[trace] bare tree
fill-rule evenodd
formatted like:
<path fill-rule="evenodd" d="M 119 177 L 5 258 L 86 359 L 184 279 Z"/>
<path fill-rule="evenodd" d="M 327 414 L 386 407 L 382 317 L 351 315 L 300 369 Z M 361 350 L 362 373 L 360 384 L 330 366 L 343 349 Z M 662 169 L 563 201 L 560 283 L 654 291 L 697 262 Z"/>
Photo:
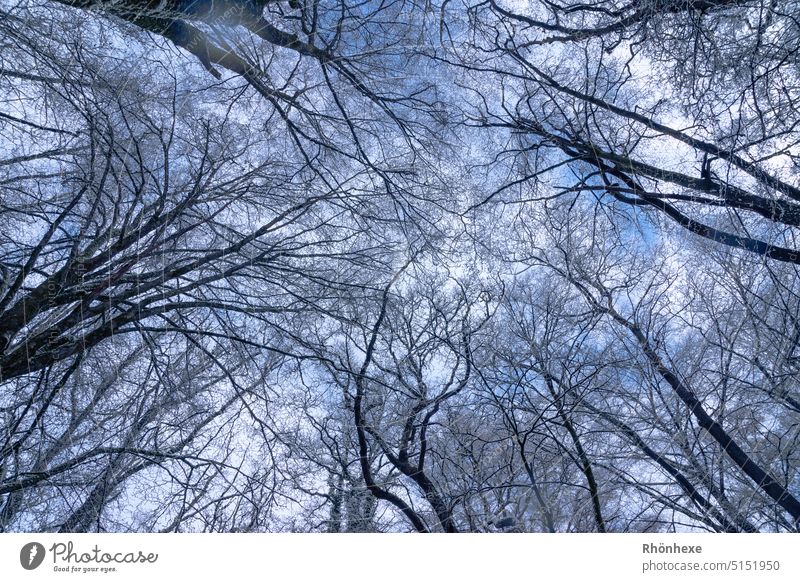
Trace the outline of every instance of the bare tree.
<path fill-rule="evenodd" d="M 795 0 L 725 0 L 390 2 L 241 0 L 187 1 L 26 0 L 0 3 L 0 403 L 0 529 L 6 531 L 324 531 L 328 532 L 795 531 L 800 527 L 800 323 L 797 51 L 800 37 Z"/>

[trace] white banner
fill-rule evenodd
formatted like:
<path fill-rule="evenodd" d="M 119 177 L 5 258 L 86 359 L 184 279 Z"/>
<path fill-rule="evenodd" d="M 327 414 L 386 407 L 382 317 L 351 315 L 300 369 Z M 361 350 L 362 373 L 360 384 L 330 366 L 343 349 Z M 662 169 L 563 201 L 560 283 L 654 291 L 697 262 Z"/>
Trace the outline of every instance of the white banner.
<path fill-rule="evenodd" d="M 417 582 L 431 580 L 482 581 L 574 579 L 609 580 L 670 580 L 769 581 L 800 580 L 800 536 L 789 534 L 678 534 L 672 535 L 626 534 L 473 534 L 454 535 L 370 534 L 38 534 L 0 534 L 0 580 L 25 581 L 70 580 L 105 580 L 112 582 L 151 580 L 323 580 L 327 582 L 365 580 Z"/>

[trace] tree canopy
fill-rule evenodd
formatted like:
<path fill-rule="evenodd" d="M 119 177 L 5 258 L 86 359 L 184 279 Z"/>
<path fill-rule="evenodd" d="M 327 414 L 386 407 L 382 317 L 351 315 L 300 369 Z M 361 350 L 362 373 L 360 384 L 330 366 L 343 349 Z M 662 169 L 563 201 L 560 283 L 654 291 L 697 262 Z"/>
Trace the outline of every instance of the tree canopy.
<path fill-rule="evenodd" d="M 800 516 L 800 4 L 794 0 L 0 0 L 0 483 L 0 531 L 292 531 L 545 532 L 799 531 Z"/>

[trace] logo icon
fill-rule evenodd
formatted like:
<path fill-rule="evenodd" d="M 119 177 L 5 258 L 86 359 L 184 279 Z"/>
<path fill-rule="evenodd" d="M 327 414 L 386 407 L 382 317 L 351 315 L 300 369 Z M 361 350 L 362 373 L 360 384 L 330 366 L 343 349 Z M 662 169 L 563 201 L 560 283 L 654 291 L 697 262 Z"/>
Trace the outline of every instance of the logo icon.
<path fill-rule="evenodd" d="M 40 566 L 45 557 L 45 549 L 43 545 L 37 542 L 30 542 L 23 546 L 20 552 L 20 562 L 23 568 L 27 570 L 33 570 Z"/>

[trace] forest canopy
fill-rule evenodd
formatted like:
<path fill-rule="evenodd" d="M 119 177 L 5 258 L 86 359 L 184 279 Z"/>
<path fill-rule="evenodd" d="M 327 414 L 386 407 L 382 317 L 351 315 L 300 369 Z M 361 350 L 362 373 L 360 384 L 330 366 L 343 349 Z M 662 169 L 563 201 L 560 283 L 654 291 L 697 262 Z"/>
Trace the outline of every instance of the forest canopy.
<path fill-rule="evenodd" d="M 782 0 L 0 0 L 0 531 L 275 532 L 797 532 L 800 517 L 800 2 Z"/>

